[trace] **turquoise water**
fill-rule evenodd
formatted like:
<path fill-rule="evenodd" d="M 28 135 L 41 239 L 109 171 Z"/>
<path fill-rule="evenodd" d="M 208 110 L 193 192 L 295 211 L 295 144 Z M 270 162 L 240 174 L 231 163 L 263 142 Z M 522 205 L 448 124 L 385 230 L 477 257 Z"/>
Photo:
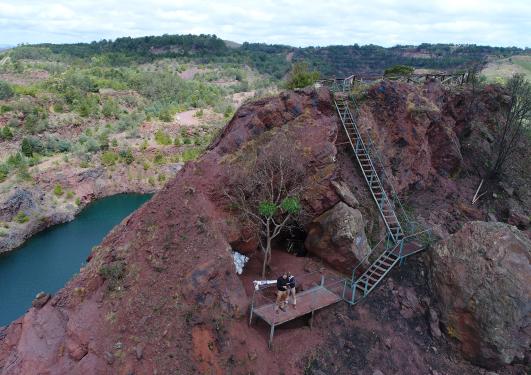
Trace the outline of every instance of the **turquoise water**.
<path fill-rule="evenodd" d="M 6 325 L 21 316 L 31 305 L 32 300 L 38 292 L 56 293 L 70 278 L 80 270 L 92 248 L 99 243 L 111 229 L 127 216 L 152 197 L 151 195 L 129 194 L 121 194 L 99 200 L 86 207 L 73 221 L 52 227 L 34 236 L 18 249 L 0 256 L 0 326 Z"/>

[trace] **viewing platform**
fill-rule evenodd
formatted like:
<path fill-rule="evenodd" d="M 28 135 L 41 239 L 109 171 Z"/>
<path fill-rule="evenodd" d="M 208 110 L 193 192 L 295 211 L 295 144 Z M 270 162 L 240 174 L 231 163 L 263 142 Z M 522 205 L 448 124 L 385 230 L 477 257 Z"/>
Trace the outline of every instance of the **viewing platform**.
<path fill-rule="evenodd" d="M 285 311 L 279 309 L 278 314 L 275 310 L 276 304 L 273 297 L 268 298 L 258 291 L 262 298 L 266 298 L 266 303 L 256 307 L 255 305 L 258 301 L 256 290 L 253 296 L 253 302 L 251 309 L 249 323 L 252 323 L 253 316 L 260 318 L 270 326 L 269 346 L 271 348 L 274 334 L 275 327 L 311 313 L 310 325 L 313 320 L 314 312 L 336 303 L 342 300 L 343 288 L 345 284 L 345 280 L 334 280 L 334 278 L 329 278 L 329 282 L 325 283 L 325 278 L 322 274 L 320 284 L 317 285 L 296 294 L 297 303 L 295 309 L 292 304 L 292 300 L 290 295 L 289 301 L 290 303 L 285 307 Z M 274 289 L 276 292 L 276 287 L 273 286 L 267 289 Z M 274 290 L 269 290 L 271 295 Z"/>

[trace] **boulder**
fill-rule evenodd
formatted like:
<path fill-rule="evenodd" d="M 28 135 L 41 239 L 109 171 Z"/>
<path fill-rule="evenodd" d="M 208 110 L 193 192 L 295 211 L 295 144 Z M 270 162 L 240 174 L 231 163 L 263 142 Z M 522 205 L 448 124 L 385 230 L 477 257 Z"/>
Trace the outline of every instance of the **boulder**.
<path fill-rule="evenodd" d="M 435 293 L 438 297 L 442 323 L 448 335 L 458 340 L 462 351 L 469 360 L 486 367 L 493 367 L 524 359 L 531 342 L 531 333 L 529 322 L 531 310 L 531 242 L 518 229 L 499 222 L 476 222 L 468 222 L 457 232 L 435 246 L 431 254 L 430 282 Z"/>
<path fill-rule="evenodd" d="M 351 189 L 350 189 L 346 183 L 342 182 L 332 181 L 332 185 L 334 188 L 334 190 L 341 200 L 349 206 L 355 209 L 359 207 L 359 202 L 354 195 Z"/>
<path fill-rule="evenodd" d="M 32 302 L 32 306 L 39 309 L 40 308 L 41 308 L 50 300 L 51 296 L 52 295 L 43 292 L 39 292 L 36 296 L 34 300 Z"/>
<path fill-rule="evenodd" d="M 332 208 L 316 218 L 308 227 L 308 234 L 305 243 L 306 249 L 311 253 L 320 257 L 326 262 L 338 270 L 347 273 L 351 272 L 353 267 L 369 253 L 369 248 L 364 229 L 365 225 L 362 215 L 360 211 L 349 206 L 343 202 L 339 202 Z"/>

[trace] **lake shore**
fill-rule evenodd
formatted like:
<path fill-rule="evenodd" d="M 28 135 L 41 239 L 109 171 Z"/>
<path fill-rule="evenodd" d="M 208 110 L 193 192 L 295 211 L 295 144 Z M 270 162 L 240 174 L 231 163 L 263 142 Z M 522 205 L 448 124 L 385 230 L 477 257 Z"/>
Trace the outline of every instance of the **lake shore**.
<path fill-rule="evenodd" d="M 90 169 L 68 168 L 50 177 L 40 176 L 40 182 L 32 185 L 26 184 L 17 185 L 0 194 L 0 250 L 0 254 L 14 250 L 23 245 L 25 241 L 40 232 L 52 226 L 71 221 L 89 204 L 99 199 L 117 194 L 130 193 L 146 194 L 155 193 L 163 186 L 165 181 L 159 181 L 152 178 L 130 179 L 131 174 L 144 172 L 141 166 L 119 165 L 111 170 L 98 167 Z M 172 178 L 182 167 L 182 163 L 172 163 L 161 166 L 156 173 Z M 53 189 L 58 185 L 65 190 L 60 196 Z"/>

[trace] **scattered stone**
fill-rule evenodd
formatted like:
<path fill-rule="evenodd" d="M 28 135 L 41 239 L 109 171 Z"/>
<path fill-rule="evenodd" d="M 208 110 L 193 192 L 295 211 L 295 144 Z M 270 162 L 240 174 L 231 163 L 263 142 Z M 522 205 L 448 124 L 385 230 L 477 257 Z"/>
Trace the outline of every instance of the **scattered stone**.
<path fill-rule="evenodd" d="M 41 308 L 50 300 L 51 296 L 50 294 L 45 293 L 41 291 L 41 292 L 38 293 L 35 298 L 32 302 L 32 306 L 39 309 Z"/>
<path fill-rule="evenodd" d="M 106 361 L 109 365 L 112 365 L 114 361 L 114 355 L 111 353 L 107 351 L 104 353 L 104 357 Z"/>
<path fill-rule="evenodd" d="M 120 342 L 118 342 L 114 344 L 113 347 L 114 350 L 121 350 L 123 348 L 123 344 Z"/>
<path fill-rule="evenodd" d="M 437 337 L 437 338 L 441 336 L 441 334 L 439 322 L 439 318 L 437 312 L 432 308 L 429 309 L 430 327 L 430 331 L 433 337 Z"/>
<path fill-rule="evenodd" d="M 135 348 L 135 353 L 137 360 L 141 360 L 143 357 L 144 346 L 141 344 L 137 344 Z"/>
<path fill-rule="evenodd" d="M 349 187 L 343 182 L 332 181 L 332 187 L 333 185 L 335 191 L 342 201 L 348 205 L 349 206 L 355 209 L 359 207 L 359 202 L 354 195 Z"/>
<path fill-rule="evenodd" d="M 489 220 L 487 221 L 493 222 L 497 222 L 498 220 L 494 214 L 489 212 L 488 214 L 488 218 Z"/>
<path fill-rule="evenodd" d="M 249 352 L 248 355 L 249 360 L 252 361 L 256 360 L 258 356 L 256 352 L 252 351 L 254 352 Z"/>
<path fill-rule="evenodd" d="M 385 375 L 383 372 L 378 369 L 377 369 L 373 371 L 372 375 Z"/>

